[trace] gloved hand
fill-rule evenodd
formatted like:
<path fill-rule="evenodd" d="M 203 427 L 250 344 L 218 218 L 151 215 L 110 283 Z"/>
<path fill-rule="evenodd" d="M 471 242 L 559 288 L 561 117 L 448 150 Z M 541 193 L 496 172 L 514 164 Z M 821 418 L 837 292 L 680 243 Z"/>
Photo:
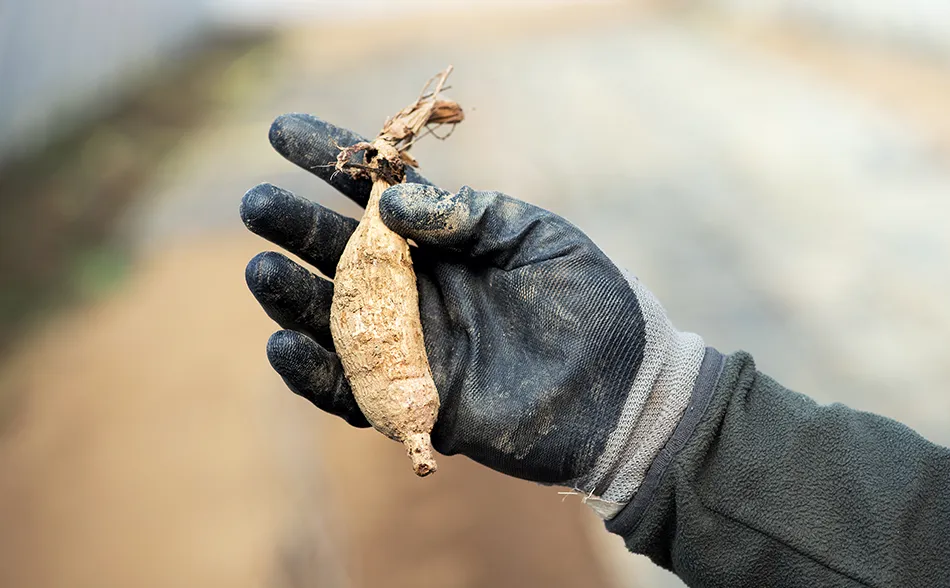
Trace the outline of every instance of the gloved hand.
<path fill-rule="evenodd" d="M 629 501 L 653 460 L 670 437 L 690 399 L 705 349 L 700 337 L 675 331 L 660 305 L 638 281 L 625 275 L 579 229 L 552 213 L 496 192 L 481 192 L 465 187 L 454 195 L 433 186 L 412 171 L 407 183 L 390 188 L 381 198 L 381 218 L 394 231 L 418 244 L 412 251 L 426 348 L 442 406 L 432 436 L 434 448 L 447 455 L 461 453 L 499 472 L 538 482 L 569 486 L 598 498 L 596 510 L 608 518 Z M 283 327 L 268 340 L 267 357 L 291 390 L 359 428 L 368 426 L 352 395 L 330 336 L 328 324 L 333 285 L 280 254 L 266 251 L 253 258 L 245 269 L 248 286 L 269 316 Z M 295 254 L 329 277 L 357 222 L 267 183 L 251 189 L 242 199 L 241 217 L 250 230 Z M 335 160 L 338 149 L 365 139 L 308 115 L 292 114 L 277 118 L 270 131 L 271 144 L 288 160 L 312 172 L 361 205 L 366 203 L 371 185 L 324 166 Z"/>

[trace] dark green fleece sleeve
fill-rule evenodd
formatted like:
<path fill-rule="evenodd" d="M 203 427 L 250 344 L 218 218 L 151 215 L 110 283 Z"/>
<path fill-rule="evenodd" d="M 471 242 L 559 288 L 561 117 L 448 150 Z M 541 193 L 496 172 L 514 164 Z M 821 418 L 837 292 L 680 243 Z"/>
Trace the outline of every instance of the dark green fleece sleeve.
<path fill-rule="evenodd" d="M 743 352 L 726 358 L 718 378 L 711 378 L 708 391 L 698 384 L 686 416 L 663 453 L 658 457 L 633 501 L 606 526 L 624 537 L 629 550 L 647 555 L 656 563 L 673 571 L 692 587 L 815 587 L 819 586 L 950 587 L 950 450 L 929 442 L 898 422 L 838 405 L 821 406 L 756 371 L 752 358 Z"/>

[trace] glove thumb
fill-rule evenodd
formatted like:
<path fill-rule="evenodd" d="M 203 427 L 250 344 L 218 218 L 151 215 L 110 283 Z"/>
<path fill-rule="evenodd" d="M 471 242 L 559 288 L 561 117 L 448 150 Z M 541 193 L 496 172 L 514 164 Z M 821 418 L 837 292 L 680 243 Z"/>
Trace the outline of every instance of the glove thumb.
<path fill-rule="evenodd" d="M 454 249 L 470 239 L 473 228 L 470 198 L 465 198 L 464 191 L 459 194 L 453 194 L 433 186 L 406 183 L 393 186 L 382 194 L 380 200 L 380 214 L 385 224 L 402 236 L 423 245 Z"/>
<path fill-rule="evenodd" d="M 414 184 L 400 184 L 387 189 L 380 197 L 380 212 L 383 222 L 396 233 L 423 246 L 434 247 L 462 254 L 471 258 L 489 257 L 504 265 L 540 254 L 553 254 L 552 248 L 567 244 L 572 238 L 566 236 L 574 233 L 582 237 L 569 223 L 547 211 L 497 192 L 485 192 L 463 187 L 456 195 L 430 185 Z"/>

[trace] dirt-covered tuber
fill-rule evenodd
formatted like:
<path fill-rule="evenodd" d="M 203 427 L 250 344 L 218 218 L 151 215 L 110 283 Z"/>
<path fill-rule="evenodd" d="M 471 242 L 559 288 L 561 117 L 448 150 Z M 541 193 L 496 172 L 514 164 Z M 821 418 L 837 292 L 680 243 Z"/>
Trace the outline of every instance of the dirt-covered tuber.
<path fill-rule="evenodd" d="M 452 66 L 427 83 L 418 99 L 388 121 L 374 141 L 341 148 L 336 165 L 339 172 L 371 177 L 373 184 L 365 214 L 348 242 L 337 266 L 330 320 L 332 337 L 357 403 L 367 419 L 376 429 L 406 446 L 416 475 L 425 476 L 437 470 L 430 435 L 438 415 L 439 399 L 425 351 L 418 301 L 418 294 L 408 242 L 382 223 L 379 210 L 379 197 L 390 186 L 405 181 L 405 165 L 418 166 L 407 151 L 416 140 L 439 125 L 461 123 L 464 114 L 457 103 L 439 97 Z M 362 162 L 353 161 L 358 153 L 362 153 Z"/>

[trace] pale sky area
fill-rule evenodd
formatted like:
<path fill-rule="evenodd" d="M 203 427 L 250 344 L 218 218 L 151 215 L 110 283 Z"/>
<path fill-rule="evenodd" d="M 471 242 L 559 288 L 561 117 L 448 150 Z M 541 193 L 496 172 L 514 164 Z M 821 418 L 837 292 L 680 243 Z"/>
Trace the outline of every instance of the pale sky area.
<path fill-rule="evenodd" d="M 461 10 L 472 10 L 566 5 L 573 4 L 625 4 L 624 0 L 325 0 L 319 1 L 297 0 L 209 0 L 219 19 L 250 23 L 277 22 L 304 17 L 364 18 L 395 13 Z"/>

